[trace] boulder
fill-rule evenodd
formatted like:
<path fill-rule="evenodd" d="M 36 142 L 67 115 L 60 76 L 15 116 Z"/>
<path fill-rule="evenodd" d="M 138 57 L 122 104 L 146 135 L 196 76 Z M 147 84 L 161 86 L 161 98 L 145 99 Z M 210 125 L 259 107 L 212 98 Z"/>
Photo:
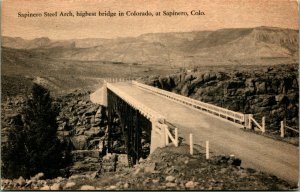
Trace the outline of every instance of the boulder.
<path fill-rule="evenodd" d="M 187 74 L 184 79 L 184 81 L 192 81 L 194 78 L 192 74 Z"/>
<path fill-rule="evenodd" d="M 133 172 L 133 175 L 137 175 L 142 172 L 143 172 L 143 168 L 137 167 L 139 168 L 135 168 L 137 169 Z"/>
<path fill-rule="evenodd" d="M 110 185 L 112 186 L 109 186 L 108 190 L 116 190 L 117 188 L 118 187 L 114 185 Z"/>
<path fill-rule="evenodd" d="M 99 106 L 96 112 L 95 116 L 97 117 L 101 117 L 102 111 L 103 110 L 102 106 Z"/>
<path fill-rule="evenodd" d="M 123 186 L 124 189 L 128 189 L 130 186 L 130 184 L 129 183 L 125 183 Z"/>
<path fill-rule="evenodd" d="M 191 82 L 191 87 L 196 87 L 196 86 L 201 84 L 203 81 L 203 79 L 201 75 L 200 77 L 198 77 Z"/>
<path fill-rule="evenodd" d="M 275 96 L 275 101 L 279 103 L 280 104 L 287 104 L 289 101 L 288 97 L 284 94 L 280 94 Z"/>
<path fill-rule="evenodd" d="M 95 190 L 95 187 L 90 185 L 84 185 L 80 187 L 80 190 Z"/>
<path fill-rule="evenodd" d="M 66 183 L 64 188 L 70 188 L 75 186 L 77 184 L 74 182 L 70 181 Z"/>
<path fill-rule="evenodd" d="M 299 88 L 298 82 L 297 78 L 294 78 L 292 82 L 292 88 L 297 89 Z"/>
<path fill-rule="evenodd" d="M 50 190 L 61 190 L 62 188 L 60 183 L 54 183 L 54 184 L 50 186 Z"/>
<path fill-rule="evenodd" d="M 265 94 L 266 92 L 266 83 L 264 82 L 256 82 L 255 85 L 256 89 L 256 93 L 259 94 Z"/>
<path fill-rule="evenodd" d="M 105 132 L 103 131 L 101 131 L 100 127 L 93 127 L 88 130 L 84 132 L 84 136 L 85 135 L 90 138 L 90 137 L 94 137 L 98 136 L 101 137 L 105 135 Z"/>
<path fill-rule="evenodd" d="M 90 120 L 90 124 L 93 125 L 95 124 L 95 116 L 92 116 Z"/>
<path fill-rule="evenodd" d="M 203 76 L 203 81 L 206 82 L 210 80 L 210 74 L 209 73 L 205 73 Z"/>
<path fill-rule="evenodd" d="M 170 91 L 173 86 L 174 88 L 174 84 L 173 79 L 172 79 L 169 77 L 160 77 L 159 80 L 160 86 L 162 89 Z"/>
<path fill-rule="evenodd" d="M 78 123 L 79 119 L 77 116 L 74 116 L 69 119 L 69 124 L 74 126 L 75 125 Z"/>
<path fill-rule="evenodd" d="M 147 164 L 144 166 L 144 172 L 149 173 L 153 173 L 157 171 L 155 171 L 156 169 L 156 164 L 154 161 L 153 163 Z"/>
<path fill-rule="evenodd" d="M 44 173 L 41 172 L 35 175 L 36 176 L 31 177 L 31 180 L 40 180 L 43 176 L 44 178 Z"/>
<path fill-rule="evenodd" d="M 170 77 L 172 80 L 174 84 L 174 86 L 180 83 L 180 75 L 174 74 L 176 75 L 171 75 Z"/>
<path fill-rule="evenodd" d="M 77 113 L 78 115 L 82 115 L 87 111 L 85 109 L 82 109 L 78 111 Z"/>
<path fill-rule="evenodd" d="M 75 130 L 75 135 L 83 135 L 86 130 L 87 129 L 83 126 L 78 126 L 80 127 L 76 127 Z"/>
<path fill-rule="evenodd" d="M 60 137 L 64 137 L 62 138 L 66 137 L 71 136 L 73 132 L 74 131 L 57 131 L 57 136 Z"/>
<path fill-rule="evenodd" d="M 226 73 L 222 72 L 218 72 L 216 75 L 216 79 L 220 81 L 223 81 L 229 78 L 228 74 L 227 76 Z"/>
<path fill-rule="evenodd" d="M 87 145 L 87 141 L 88 137 L 84 135 L 81 135 L 77 136 L 73 136 L 71 139 L 71 141 L 76 151 L 77 150 L 81 150 L 85 149 Z"/>
<path fill-rule="evenodd" d="M 170 175 L 166 177 L 165 180 L 169 182 L 174 182 L 176 178 L 173 176 Z"/>
<path fill-rule="evenodd" d="M 44 185 L 44 186 L 39 189 L 41 190 L 50 190 L 50 186 L 46 185 Z"/>
<path fill-rule="evenodd" d="M 89 108 L 84 114 L 86 116 L 88 116 L 95 115 L 97 111 L 98 107 L 99 106 L 93 106 Z"/>
<path fill-rule="evenodd" d="M 166 182 L 166 187 L 176 187 L 178 185 L 176 183 L 168 182 L 167 184 Z"/>
<path fill-rule="evenodd" d="M 19 184 L 17 185 L 21 187 L 25 185 L 26 183 L 25 179 L 21 176 L 16 180 L 16 183 Z"/>
<path fill-rule="evenodd" d="M 189 87 L 186 83 L 181 90 L 180 94 L 181 92 L 181 95 L 188 96 L 189 92 Z"/>
<path fill-rule="evenodd" d="M 249 96 L 254 95 L 255 94 L 255 90 L 254 87 L 248 87 L 243 90 L 244 92 L 244 94 L 242 95 Z"/>
<path fill-rule="evenodd" d="M 185 183 L 185 187 L 191 189 L 195 188 L 197 184 L 196 182 L 192 181 L 187 181 L 189 182 Z"/>
<path fill-rule="evenodd" d="M 26 187 L 30 187 L 33 183 L 33 181 L 31 180 L 26 180 L 25 188 Z"/>

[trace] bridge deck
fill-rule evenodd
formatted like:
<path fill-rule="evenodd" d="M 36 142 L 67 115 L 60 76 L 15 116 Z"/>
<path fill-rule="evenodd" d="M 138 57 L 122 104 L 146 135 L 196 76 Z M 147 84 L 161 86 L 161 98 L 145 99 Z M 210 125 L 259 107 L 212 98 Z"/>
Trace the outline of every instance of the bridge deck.
<path fill-rule="evenodd" d="M 167 121 L 178 127 L 179 135 L 187 141 L 191 132 L 194 136 L 194 143 L 204 146 L 206 140 L 209 140 L 211 149 L 218 154 L 233 154 L 242 159 L 242 166 L 254 168 L 263 171 L 268 172 L 295 184 L 298 182 L 298 148 L 289 144 L 251 133 L 245 132 L 239 129 L 241 126 L 232 123 L 212 116 L 212 115 L 191 108 L 182 104 L 177 103 L 154 93 L 139 88 L 128 82 L 121 82 L 117 83 L 114 83 L 114 85 L 139 101 L 166 117 Z"/>

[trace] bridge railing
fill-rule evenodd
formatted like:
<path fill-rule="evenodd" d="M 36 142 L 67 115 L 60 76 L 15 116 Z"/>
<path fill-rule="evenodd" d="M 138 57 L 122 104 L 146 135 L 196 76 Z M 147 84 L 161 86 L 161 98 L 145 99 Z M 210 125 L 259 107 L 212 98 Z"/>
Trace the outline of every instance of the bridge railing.
<path fill-rule="evenodd" d="M 178 128 L 174 127 L 172 127 L 166 124 L 168 122 L 165 122 L 165 124 L 159 124 L 161 123 L 156 124 L 156 131 L 163 136 L 163 145 L 165 146 L 169 145 L 170 141 L 177 147 L 178 147 Z M 171 128 L 174 130 L 174 133 L 172 133 Z"/>
<path fill-rule="evenodd" d="M 286 120 L 282 121 L 281 120 L 280 126 L 281 124 L 280 129 L 280 135 L 281 137 L 285 137 L 286 128 L 287 129 L 291 130 L 299 134 L 299 129 L 291 127 L 286 125 Z"/>
<path fill-rule="evenodd" d="M 243 124 L 245 121 L 245 115 L 242 113 L 236 112 L 210 104 L 186 97 L 175 93 L 167 91 L 154 87 L 143 84 L 136 81 L 132 81 L 133 84 L 139 87 L 153 92 L 166 97 L 175 101 L 181 103 L 185 104 L 194 108 L 204 110 L 219 116 L 220 117 L 230 120 L 236 123 Z"/>
<path fill-rule="evenodd" d="M 122 82 L 131 81 L 135 79 L 131 77 L 128 78 L 103 78 L 103 80 L 109 83 Z"/>
<path fill-rule="evenodd" d="M 142 115 L 143 115 L 151 120 L 153 120 L 163 122 L 165 121 L 165 117 L 148 107 L 143 104 L 132 97 L 124 92 L 125 91 L 122 91 L 118 88 L 109 83 L 106 84 L 107 88 L 114 92 L 117 95 L 122 99 L 125 101 L 134 108 L 135 108 L 140 111 Z"/>
<path fill-rule="evenodd" d="M 266 130 L 265 122 L 265 118 L 263 115 L 261 125 L 254 119 L 253 114 L 245 114 L 245 127 L 251 129 L 253 128 L 253 124 L 254 125 L 258 128 L 264 133 Z"/>

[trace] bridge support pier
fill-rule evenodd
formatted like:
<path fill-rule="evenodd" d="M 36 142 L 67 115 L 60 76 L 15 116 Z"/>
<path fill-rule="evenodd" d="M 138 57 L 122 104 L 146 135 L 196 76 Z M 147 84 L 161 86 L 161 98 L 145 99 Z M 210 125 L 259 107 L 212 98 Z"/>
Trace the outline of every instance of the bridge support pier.
<path fill-rule="evenodd" d="M 166 140 L 165 136 L 166 134 L 164 125 L 159 125 L 159 122 L 151 121 L 152 126 L 151 135 L 151 139 L 150 154 L 154 152 L 154 150 L 158 148 L 159 147 L 161 148 L 166 146 Z"/>
<path fill-rule="evenodd" d="M 253 114 L 245 114 L 245 123 L 244 124 L 245 128 L 249 129 L 253 129 L 251 118 L 253 118 Z"/>
<path fill-rule="evenodd" d="M 102 100 L 101 105 L 107 107 L 108 103 L 107 98 L 107 83 L 104 79 L 102 90 Z"/>

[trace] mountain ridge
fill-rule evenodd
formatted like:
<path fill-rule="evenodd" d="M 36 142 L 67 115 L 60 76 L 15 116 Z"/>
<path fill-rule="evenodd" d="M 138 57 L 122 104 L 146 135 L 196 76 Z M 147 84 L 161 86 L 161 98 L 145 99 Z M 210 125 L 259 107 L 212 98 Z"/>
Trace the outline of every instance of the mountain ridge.
<path fill-rule="evenodd" d="M 2 46 L 17 49 L 24 49 L 28 50 L 37 49 L 42 49 L 49 50 L 59 48 L 61 51 L 48 51 L 51 57 L 62 59 L 88 61 L 105 61 L 129 63 L 152 64 L 159 64 L 163 65 L 167 64 L 181 66 L 197 65 L 202 63 L 211 64 L 222 63 L 230 65 L 234 59 L 235 62 L 247 64 L 263 62 L 274 62 L 277 57 L 279 63 L 286 62 L 298 62 L 298 37 L 299 31 L 294 29 L 286 29 L 282 28 L 261 26 L 253 28 L 226 28 L 213 31 L 198 31 L 182 32 L 160 33 L 152 33 L 142 34 L 136 37 L 124 37 L 111 39 L 99 38 L 92 38 L 65 40 L 52 40 L 47 37 L 38 38 L 31 40 L 27 40 L 17 37 L 17 38 L 2 36 Z"/>

